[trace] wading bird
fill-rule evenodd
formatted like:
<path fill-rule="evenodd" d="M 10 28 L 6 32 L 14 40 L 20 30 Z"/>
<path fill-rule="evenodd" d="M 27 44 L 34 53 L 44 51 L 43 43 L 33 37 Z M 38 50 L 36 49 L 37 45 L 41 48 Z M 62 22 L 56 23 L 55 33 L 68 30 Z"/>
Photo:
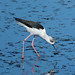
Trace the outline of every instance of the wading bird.
<path fill-rule="evenodd" d="M 22 59 L 24 59 L 24 42 L 32 35 L 34 35 L 32 42 L 32 44 L 31 44 L 34 50 L 38 56 L 39 57 L 40 57 L 38 53 L 34 47 L 33 44 L 35 36 L 36 35 L 40 36 L 41 38 L 45 40 L 49 43 L 55 48 L 54 45 L 55 41 L 52 37 L 47 35 L 45 28 L 37 22 L 30 21 L 17 18 L 14 17 L 18 24 L 20 24 L 20 25 L 25 27 L 26 29 L 30 34 L 30 35 L 23 40 L 23 48 L 22 55 Z"/>

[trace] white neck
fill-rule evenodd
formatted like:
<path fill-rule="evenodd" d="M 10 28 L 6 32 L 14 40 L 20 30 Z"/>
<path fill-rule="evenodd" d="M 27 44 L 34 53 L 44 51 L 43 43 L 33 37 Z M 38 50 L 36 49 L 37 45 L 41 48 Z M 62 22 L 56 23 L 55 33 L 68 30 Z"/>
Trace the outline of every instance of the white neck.
<path fill-rule="evenodd" d="M 47 35 L 47 34 L 42 35 L 44 36 L 40 36 L 49 43 L 50 42 L 50 38 L 52 38 L 52 37 Z"/>

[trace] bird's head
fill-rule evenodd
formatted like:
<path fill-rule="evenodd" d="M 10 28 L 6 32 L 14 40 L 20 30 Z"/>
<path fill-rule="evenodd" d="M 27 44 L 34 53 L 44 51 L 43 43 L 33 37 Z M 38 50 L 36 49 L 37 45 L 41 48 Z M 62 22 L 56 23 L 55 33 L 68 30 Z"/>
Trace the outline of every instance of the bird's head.
<path fill-rule="evenodd" d="M 56 49 L 54 45 L 55 41 L 54 38 L 50 37 L 49 38 L 49 43 L 54 47 L 55 51 Z"/>
<path fill-rule="evenodd" d="M 52 45 L 54 45 L 55 42 L 54 37 L 53 39 L 50 35 L 47 40 L 48 40 L 48 42 Z"/>
<path fill-rule="evenodd" d="M 50 37 L 49 39 L 49 43 L 52 45 L 54 45 L 55 41 L 54 39 Z"/>

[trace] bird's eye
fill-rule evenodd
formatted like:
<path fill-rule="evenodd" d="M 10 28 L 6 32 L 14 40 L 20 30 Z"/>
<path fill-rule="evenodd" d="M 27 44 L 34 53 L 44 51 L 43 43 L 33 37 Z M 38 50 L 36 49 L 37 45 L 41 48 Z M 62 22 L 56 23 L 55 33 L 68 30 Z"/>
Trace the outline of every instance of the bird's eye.
<path fill-rule="evenodd" d="M 50 42 L 55 42 L 52 40 L 50 40 Z"/>

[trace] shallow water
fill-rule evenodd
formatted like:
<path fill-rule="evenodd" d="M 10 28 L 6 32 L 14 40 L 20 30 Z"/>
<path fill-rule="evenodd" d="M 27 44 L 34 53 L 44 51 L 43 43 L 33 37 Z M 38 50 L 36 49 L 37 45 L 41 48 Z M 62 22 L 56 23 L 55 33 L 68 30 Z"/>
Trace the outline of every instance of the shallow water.
<path fill-rule="evenodd" d="M 6 0 L 1 0 L 0 3 L 0 75 L 32 75 L 32 68 L 34 64 L 35 64 L 33 71 L 34 71 L 34 75 L 44 75 L 51 70 L 55 71 L 54 72 L 54 75 L 75 75 L 75 0 L 38 0 L 10 0 L 4 1 Z M 16 24 L 16 22 L 13 17 L 16 17 L 28 20 L 40 22 L 40 24 L 44 26 L 47 31 L 47 34 L 53 36 L 55 40 L 56 41 L 55 46 L 57 49 L 59 53 L 57 54 L 55 54 L 55 51 L 53 47 L 45 41 L 40 38 L 36 36 L 34 43 L 34 45 L 40 56 L 36 64 L 35 63 L 38 57 L 37 56 L 32 47 L 31 48 L 31 43 L 33 36 L 30 37 L 25 43 L 25 49 L 24 60 L 23 62 L 21 58 L 22 54 L 22 43 L 23 39 L 27 37 L 29 34 L 25 29 L 25 28 L 20 26 Z"/>

